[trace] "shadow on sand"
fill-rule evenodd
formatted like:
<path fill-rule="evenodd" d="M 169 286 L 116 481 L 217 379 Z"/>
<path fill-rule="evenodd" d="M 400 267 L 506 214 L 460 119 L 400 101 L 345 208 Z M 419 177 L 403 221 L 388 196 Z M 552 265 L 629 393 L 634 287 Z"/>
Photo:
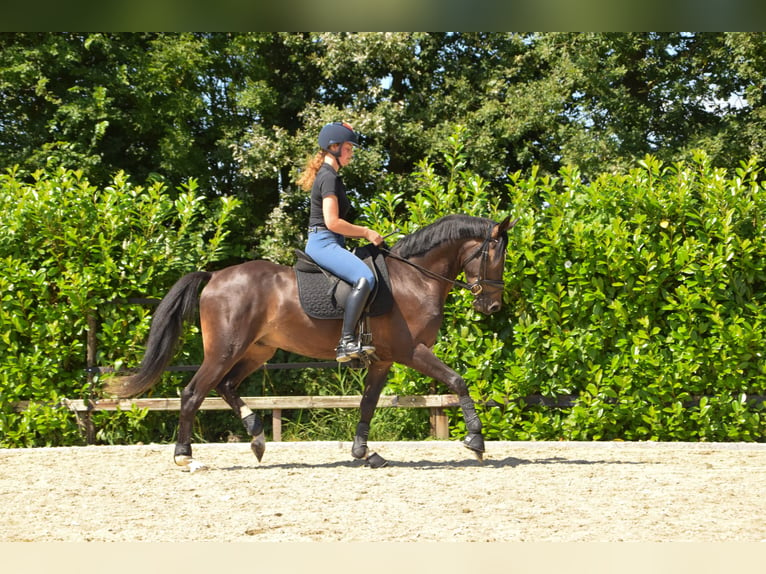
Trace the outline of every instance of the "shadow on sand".
<path fill-rule="evenodd" d="M 524 465 L 545 465 L 549 464 L 564 465 L 636 465 L 649 463 L 637 461 L 571 459 L 563 457 L 556 457 L 529 459 L 507 457 L 502 459 L 486 459 L 482 462 L 475 459 L 468 459 L 457 461 L 431 461 L 427 460 L 411 461 L 389 461 L 383 469 L 407 468 L 419 470 L 485 468 L 491 469 L 512 468 Z M 292 470 L 299 469 L 306 469 L 365 468 L 366 462 L 358 460 L 347 460 L 327 463 L 288 463 L 270 464 L 266 461 L 260 464 L 246 465 L 239 465 L 221 468 L 218 470 L 235 471 L 263 468 Z"/>

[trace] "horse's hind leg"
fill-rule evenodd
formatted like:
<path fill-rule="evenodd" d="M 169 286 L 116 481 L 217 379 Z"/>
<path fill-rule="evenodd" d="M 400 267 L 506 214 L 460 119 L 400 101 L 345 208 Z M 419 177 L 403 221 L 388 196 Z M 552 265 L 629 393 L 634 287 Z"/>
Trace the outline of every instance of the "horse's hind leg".
<path fill-rule="evenodd" d="M 242 381 L 261 366 L 274 355 L 277 349 L 254 344 L 249 351 L 247 355 L 235 365 L 218 385 L 216 389 L 235 413 L 242 421 L 248 433 L 251 437 L 251 449 L 260 463 L 265 451 L 265 437 L 261 417 L 250 409 L 236 392 Z"/>
<path fill-rule="evenodd" d="M 190 381 L 181 393 L 181 404 L 179 418 L 178 434 L 174 454 L 174 460 L 176 464 L 183 467 L 187 470 L 193 471 L 205 468 L 205 466 L 196 461 L 192 457 L 191 439 L 192 435 L 193 422 L 197 412 L 208 393 L 224 375 L 230 369 L 229 365 L 223 364 L 214 364 L 207 360 L 203 360 L 203 363 Z"/>

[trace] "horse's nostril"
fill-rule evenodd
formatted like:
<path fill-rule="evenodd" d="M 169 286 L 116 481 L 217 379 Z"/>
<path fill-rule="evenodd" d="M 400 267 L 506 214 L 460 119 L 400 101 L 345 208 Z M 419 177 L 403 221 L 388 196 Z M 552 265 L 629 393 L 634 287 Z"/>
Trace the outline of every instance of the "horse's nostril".
<path fill-rule="evenodd" d="M 488 308 L 489 313 L 494 313 L 500 310 L 501 306 L 502 305 L 498 302 L 493 302 Z"/>

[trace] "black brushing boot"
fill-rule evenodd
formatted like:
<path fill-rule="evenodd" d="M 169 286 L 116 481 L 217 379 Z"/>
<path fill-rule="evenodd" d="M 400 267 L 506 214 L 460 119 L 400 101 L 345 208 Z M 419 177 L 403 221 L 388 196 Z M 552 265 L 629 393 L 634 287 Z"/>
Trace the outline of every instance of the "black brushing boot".
<path fill-rule="evenodd" d="M 371 287 L 366 279 L 360 278 L 356 283 L 352 289 L 346 301 L 341 338 L 336 351 L 336 360 L 341 363 L 347 362 L 360 357 L 362 352 L 356 336 L 356 329 L 371 291 Z"/>

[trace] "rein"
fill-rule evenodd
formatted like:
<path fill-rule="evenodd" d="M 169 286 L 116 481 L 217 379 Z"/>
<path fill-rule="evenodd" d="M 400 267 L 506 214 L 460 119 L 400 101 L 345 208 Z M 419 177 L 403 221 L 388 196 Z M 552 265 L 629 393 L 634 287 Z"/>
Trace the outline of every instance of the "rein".
<path fill-rule="evenodd" d="M 428 269 L 406 258 L 400 256 L 394 253 L 389 249 L 381 246 L 379 249 L 394 259 L 405 263 L 417 269 L 428 276 L 450 283 L 454 285 L 469 290 L 475 298 L 482 293 L 484 284 L 485 285 L 501 288 L 505 285 L 502 280 L 483 279 L 487 265 L 489 253 L 488 246 L 491 239 L 492 226 L 489 231 L 481 246 L 462 263 L 461 268 L 481 254 L 482 258 L 479 276 L 476 281 L 470 284 L 457 279 L 451 279 Z"/>

